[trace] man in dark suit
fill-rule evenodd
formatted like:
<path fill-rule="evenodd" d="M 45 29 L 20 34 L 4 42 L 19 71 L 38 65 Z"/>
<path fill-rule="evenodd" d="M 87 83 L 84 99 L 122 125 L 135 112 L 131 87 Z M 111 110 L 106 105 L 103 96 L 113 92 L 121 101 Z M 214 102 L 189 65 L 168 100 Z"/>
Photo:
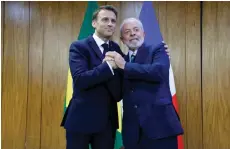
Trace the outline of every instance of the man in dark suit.
<path fill-rule="evenodd" d="M 123 86 L 123 126 L 122 128 L 123 142 L 125 149 L 177 149 L 177 135 L 182 134 L 183 130 L 178 116 L 172 103 L 172 99 L 169 86 L 169 70 L 170 64 L 168 56 L 165 51 L 164 44 L 160 44 L 156 47 L 144 44 L 144 32 L 142 24 L 138 19 L 132 18 L 124 20 L 121 26 L 121 39 L 129 48 L 129 52 L 125 59 L 117 52 L 107 52 L 105 60 L 113 58 L 118 67 L 123 70 L 124 79 Z"/>
<path fill-rule="evenodd" d="M 121 80 L 119 73 L 116 69 L 117 67 L 114 61 L 103 61 L 105 53 L 111 50 L 121 54 L 123 54 L 117 44 L 110 40 L 115 30 L 117 16 L 117 12 L 113 6 L 102 6 L 93 14 L 92 25 L 95 29 L 95 33 L 87 38 L 82 40 L 73 42 L 70 47 L 69 60 L 70 69 L 73 80 L 73 93 L 72 98 L 63 119 L 62 124 L 66 130 L 67 149 L 88 149 L 90 143 L 92 148 L 93 149 L 114 149 L 115 132 L 118 127 L 117 105 L 117 101 L 121 100 Z"/>

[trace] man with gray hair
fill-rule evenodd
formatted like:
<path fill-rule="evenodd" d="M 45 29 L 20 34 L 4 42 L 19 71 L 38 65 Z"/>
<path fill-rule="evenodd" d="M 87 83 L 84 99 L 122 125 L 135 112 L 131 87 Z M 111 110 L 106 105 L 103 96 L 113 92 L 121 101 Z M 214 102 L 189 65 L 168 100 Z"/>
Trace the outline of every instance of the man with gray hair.
<path fill-rule="evenodd" d="M 129 50 L 128 54 L 124 59 L 118 52 L 107 52 L 105 60 L 109 61 L 113 60 L 116 64 L 123 72 L 124 77 L 123 82 L 123 125 L 122 130 L 123 142 L 125 149 L 177 149 L 177 135 L 183 134 L 183 130 L 178 116 L 172 103 L 172 99 L 169 84 L 169 70 L 170 64 L 168 55 L 165 51 L 164 44 L 162 43 L 155 47 L 144 43 L 144 39 L 145 33 L 141 21 L 135 18 L 129 18 L 124 20 L 121 26 L 121 39 L 124 44 L 128 46 Z"/>

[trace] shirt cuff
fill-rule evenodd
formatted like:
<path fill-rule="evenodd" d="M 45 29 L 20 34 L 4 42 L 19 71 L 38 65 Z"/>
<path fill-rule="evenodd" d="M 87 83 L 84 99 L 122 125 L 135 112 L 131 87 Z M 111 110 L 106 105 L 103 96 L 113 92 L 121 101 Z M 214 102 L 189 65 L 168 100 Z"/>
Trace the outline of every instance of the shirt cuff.
<path fill-rule="evenodd" d="M 111 65 L 107 62 L 106 62 L 108 65 L 113 75 L 114 75 L 114 72 Z"/>

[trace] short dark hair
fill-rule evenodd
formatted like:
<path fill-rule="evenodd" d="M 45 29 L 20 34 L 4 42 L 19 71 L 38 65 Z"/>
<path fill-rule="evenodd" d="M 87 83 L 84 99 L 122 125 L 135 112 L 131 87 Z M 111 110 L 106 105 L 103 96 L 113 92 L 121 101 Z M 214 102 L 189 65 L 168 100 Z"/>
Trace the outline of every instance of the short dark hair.
<path fill-rule="evenodd" d="M 111 5 L 103 5 L 105 6 L 100 6 L 93 14 L 92 20 L 96 20 L 99 12 L 102 10 L 106 10 L 114 12 L 114 13 L 116 16 L 117 19 L 117 12 L 116 8 Z"/>

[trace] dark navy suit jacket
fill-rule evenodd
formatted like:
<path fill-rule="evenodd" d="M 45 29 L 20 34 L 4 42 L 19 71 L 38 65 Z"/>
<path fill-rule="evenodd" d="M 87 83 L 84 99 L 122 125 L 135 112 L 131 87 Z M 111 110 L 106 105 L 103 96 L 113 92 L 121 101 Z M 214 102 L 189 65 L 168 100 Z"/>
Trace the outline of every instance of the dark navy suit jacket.
<path fill-rule="evenodd" d="M 73 80 L 73 93 L 72 98 L 68 107 L 66 111 L 61 125 L 65 127 L 67 130 L 85 133 L 92 133 L 99 132 L 105 129 L 108 124 L 109 118 L 112 123 L 114 127 L 114 129 L 118 128 L 117 103 L 121 98 L 121 78 L 118 71 L 114 70 L 114 76 L 112 73 L 107 63 L 102 63 L 103 56 L 100 50 L 92 36 L 89 36 L 88 38 L 78 41 L 73 42 L 70 47 L 69 58 L 69 64 L 71 73 Z M 114 41 L 109 41 L 110 50 L 123 54 L 118 46 Z"/>
<path fill-rule="evenodd" d="M 164 44 L 160 44 L 156 47 L 148 46 L 144 44 L 139 48 L 134 63 L 127 62 L 124 69 L 124 75 L 123 104 L 124 108 L 123 119 L 123 139 L 124 143 L 131 141 L 135 141 L 139 136 L 139 128 L 141 127 L 143 131 L 149 138 L 156 139 L 182 134 L 183 130 L 177 114 L 172 103 L 172 99 L 169 86 L 169 70 L 170 64 L 168 56 L 165 51 Z M 126 61 L 130 61 L 127 55 L 126 57 Z"/>

